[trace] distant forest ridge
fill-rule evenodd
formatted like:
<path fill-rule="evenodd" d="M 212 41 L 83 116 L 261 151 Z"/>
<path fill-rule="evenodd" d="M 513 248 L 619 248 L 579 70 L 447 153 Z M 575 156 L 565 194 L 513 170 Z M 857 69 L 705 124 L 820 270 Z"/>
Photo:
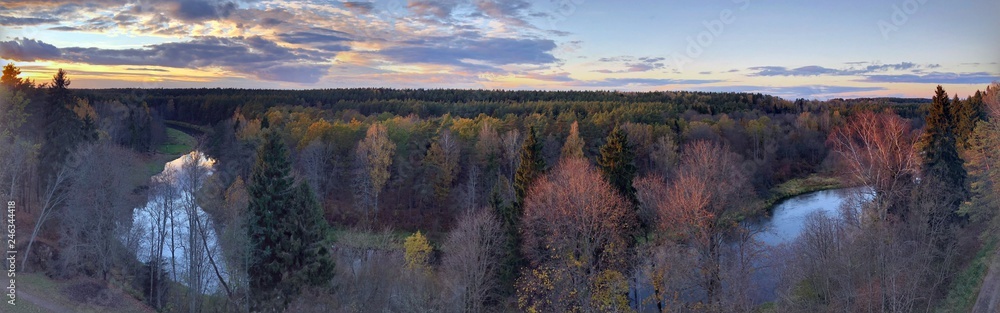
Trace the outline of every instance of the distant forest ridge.
<path fill-rule="evenodd" d="M 520 116 L 536 113 L 547 113 L 573 111 L 584 115 L 588 112 L 608 112 L 624 105 L 644 113 L 656 112 L 655 117 L 674 116 L 691 111 L 701 114 L 717 114 L 756 110 L 770 114 L 792 113 L 827 110 L 831 107 L 862 105 L 889 108 L 906 117 L 922 116 L 931 99 L 913 98 L 873 98 L 817 100 L 797 99 L 793 101 L 760 93 L 676 91 L 627 92 L 615 91 L 524 91 L 502 90 L 361 88 L 298 90 L 217 88 L 171 89 L 154 89 L 125 88 L 121 89 L 74 89 L 76 96 L 93 102 L 112 101 L 144 102 L 151 107 L 167 112 L 168 118 L 199 124 L 214 124 L 230 117 L 238 109 L 247 116 L 258 116 L 272 107 L 299 106 L 338 110 L 355 110 L 364 115 L 379 114 L 389 112 L 399 116 L 413 114 L 423 117 L 450 114 L 454 116 L 473 117 L 482 113 L 493 116 L 512 114 Z"/>

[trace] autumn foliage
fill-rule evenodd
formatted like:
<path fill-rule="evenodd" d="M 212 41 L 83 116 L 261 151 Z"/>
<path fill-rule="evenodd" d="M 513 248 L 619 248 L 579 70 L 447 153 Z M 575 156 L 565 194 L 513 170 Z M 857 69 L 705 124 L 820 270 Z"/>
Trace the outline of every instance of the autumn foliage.
<path fill-rule="evenodd" d="M 626 268 L 627 256 L 627 234 L 634 225 L 635 218 L 629 204 L 607 183 L 586 159 L 563 159 L 553 171 L 536 181 L 525 200 L 523 227 L 523 251 L 533 270 L 526 273 L 518 283 L 519 305 L 524 309 L 535 309 L 543 311 L 571 311 L 591 308 L 593 300 L 603 304 L 614 303 L 590 290 L 603 290 L 610 286 L 622 285 L 608 281 L 609 277 L 623 277 L 623 275 L 606 272 Z M 598 283 L 604 288 L 591 288 Z"/>

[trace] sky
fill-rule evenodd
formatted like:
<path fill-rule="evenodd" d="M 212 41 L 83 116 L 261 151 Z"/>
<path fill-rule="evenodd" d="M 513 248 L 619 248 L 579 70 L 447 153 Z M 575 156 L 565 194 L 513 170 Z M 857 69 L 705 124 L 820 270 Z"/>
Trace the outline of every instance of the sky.
<path fill-rule="evenodd" d="M 788 98 L 822 99 L 891 96 L 929 98 L 939 83 L 950 93 L 966 97 L 1000 78 L 1000 0 L 881 0 L 800 1 L 782 0 L 708 0 L 612 1 L 584 0 L 387 0 L 383 1 L 131 0 L 0 0 L 0 63 L 14 62 L 26 76 L 44 83 L 60 68 L 67 70 L 75 88 L 148 88 L 217 87 L 295 89 L 362 87 L 652 91 L 673 90 L 760 92 Z"/>

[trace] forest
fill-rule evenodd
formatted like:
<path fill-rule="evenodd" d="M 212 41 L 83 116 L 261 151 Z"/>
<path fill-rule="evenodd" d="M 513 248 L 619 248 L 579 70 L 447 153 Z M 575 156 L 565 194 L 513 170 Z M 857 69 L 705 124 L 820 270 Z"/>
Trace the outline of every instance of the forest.
<path fill-rule="evenodd" d="M 18 67 L 7 64 L 0 83 L 0 199 L 16 199 L 18 270 L 54 281 L 86 281 L 95 291 L 80 300 L 123 310 L 123 302 L 161 312 L 969 312 L 977 302 L 1000 232 L 1000 82 L 969 95 L 948 94 L 942 87 L 927 91 L 928 98 L 788 99 L 755 93 L 699 92 L 539 91 L 368 88 L 303 90 L 223 89 L 71 89 L 71 76 L 61 69 L 44 83 L 23 78 Z M 764 244 L 758 235 L 770 231 L 754 221 L 774 215 L 772 207 L 789 198 L 831 188 L 844 191 L 845 203 L 833 214 L 810 214 L 799 237 L 778 245 Z M 136 216 L 152 221 L 139 228 Z"/>

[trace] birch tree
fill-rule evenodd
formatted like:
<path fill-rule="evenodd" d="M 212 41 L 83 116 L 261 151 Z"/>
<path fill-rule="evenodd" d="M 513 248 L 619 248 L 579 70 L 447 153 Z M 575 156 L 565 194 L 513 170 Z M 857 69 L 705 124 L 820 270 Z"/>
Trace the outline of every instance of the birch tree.
<path fill-rule="evenodd" d="M 392 162 L 396 147 L 395 143 L 389 140 L 386 127 L 377 123 L 372 125 L 368 128 L 365 138 L 360 142 L 355 150 L 355 158 L 356 166 L 354 175 L 355 179 L 355 194 L 360 204 L 360 208 L 365 214 L 366 220 L 373 224 L 377 217 L 378 207 L 378 198 L 381 191 L 390 177 L 389 167 Z"/>

